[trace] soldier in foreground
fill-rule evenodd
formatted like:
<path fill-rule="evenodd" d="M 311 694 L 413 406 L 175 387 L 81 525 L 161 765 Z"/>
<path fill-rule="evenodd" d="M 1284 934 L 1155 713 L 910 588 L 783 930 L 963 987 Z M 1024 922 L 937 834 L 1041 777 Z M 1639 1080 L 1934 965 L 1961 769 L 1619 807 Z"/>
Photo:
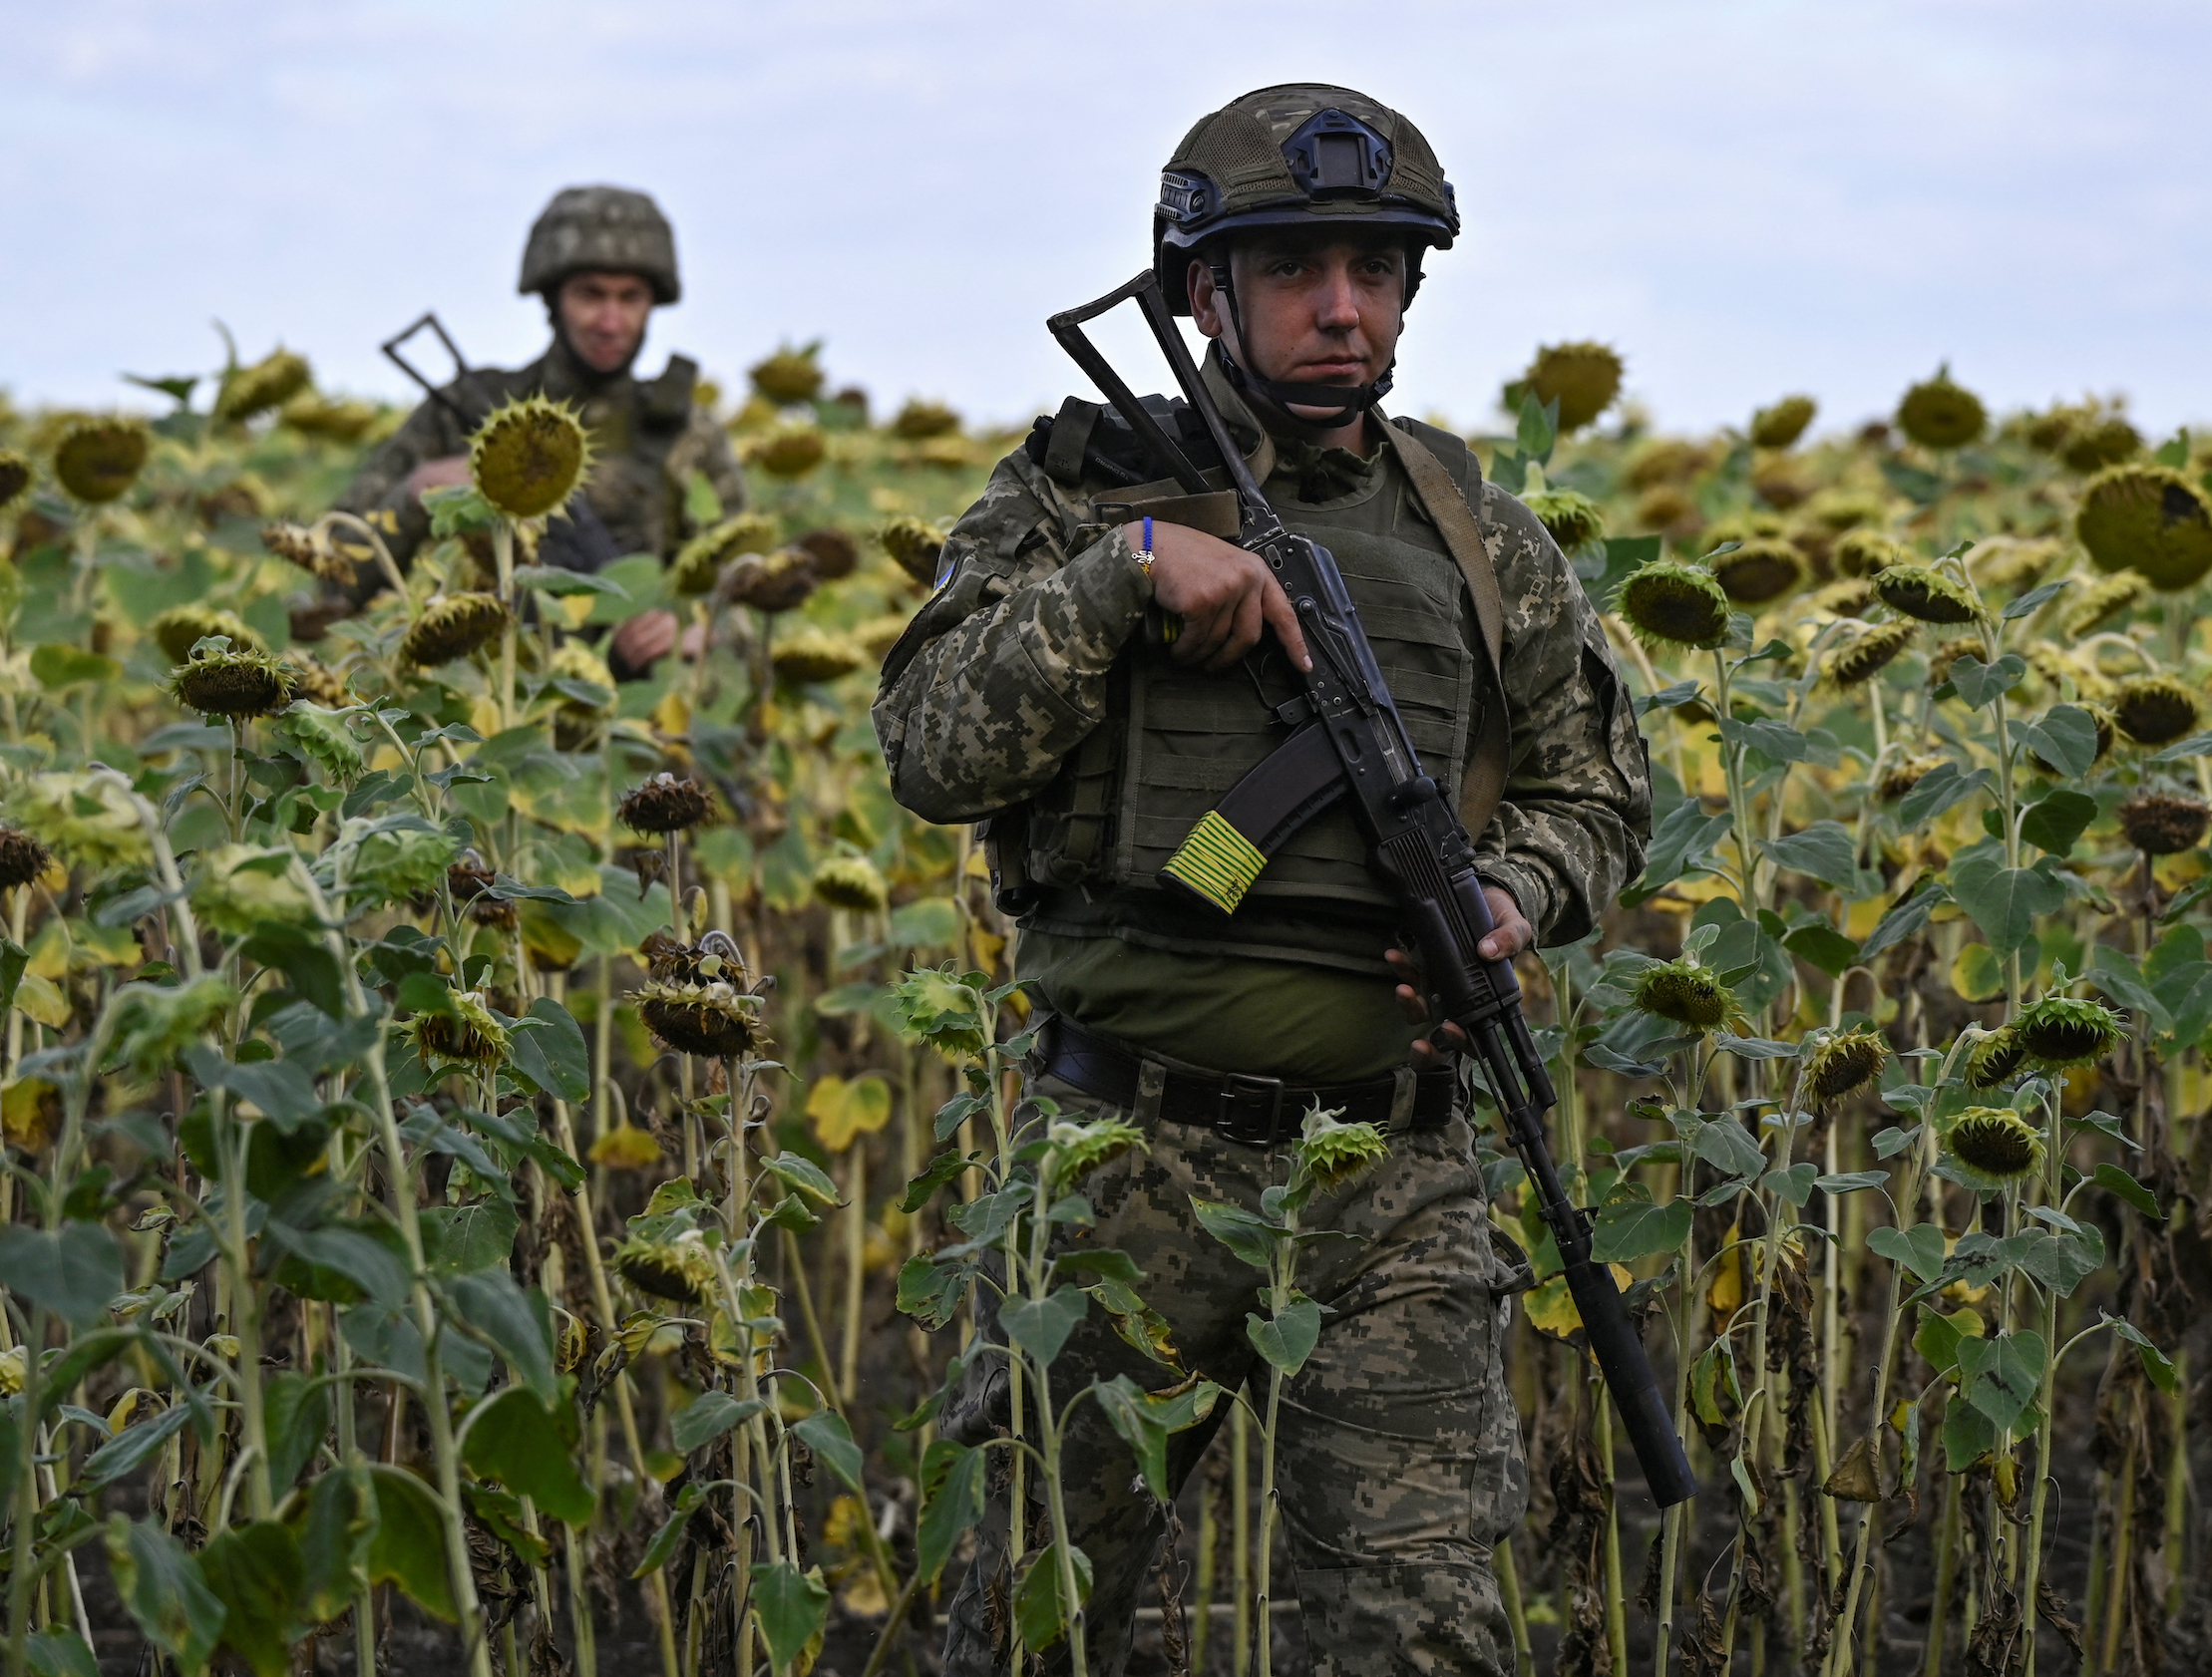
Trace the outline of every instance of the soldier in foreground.
<path fill-rule="evenodd" d="M 745 482 L 725 432 L 694 400 L 697 363 L 678 355 L 651 381 L 632 376 L 653 307 L 676 302 L 681 292 L 671 227 L 647 193 L 604 185 L 564 188 L 551 200 L 530 231 L 517 289 L 544 297 L 553 340 L 541 358 L 520 370 L 479 369 L 421 405 L 377 451 L 335 505 L 376 522 L 403 567 L 430 533 L 423 491 L 469 482 L 466 416 L 472 407 L 536 394 L 574 403 L 593 438 L 596 456 L 590 479 L 565 515 L 551 520 L 540 561 L 592 571 L 620 555 L 649 551 L 666 560 L 689 533 L 683 506 L 691 473 L 702 473 L 730 513 L 744 506 Z M 676 644 L 676 618 L 665 610 L 640 614 L 619 626 L 608 642 L 609 663 L 617 675 L 638 674 Z M 356 607 L 383 586 L 381 570 L 369 564 L 347 592 Z"/>
<path fill-rule="evenodd" d="M 1099 1220 L 1089 1239 L 1132 1254 L 1187 1366 L 1234 1388 L 1257 1364 L 1244 1333 L 1253 1273 L 1196 1225 L 1191 1195 L 1252 1205 L 1284 1173 L 1274 1153 L 1315 1105 L 1389 1133 L 1389 1159 L 1308 1207 L 1300 1223 L 1351 1235 L 1311 1247 L 1301 1272 L 1326 1314 L 1318 1347 L 1286 1392 L 1277 1471 L 1306 1636 L 1318 1673 L 1509 1672 L 1513 1661 L 1489 1554 L 1526 1505 L 1525 1462 L 1500 1363 L 1506 1296 L 1526 1270 L 1493 1243 L 1451 1030 L 1430 1043 L 1393 911 L 1341 807 L 1317 817 L 1269 861 L 1234 914 L 1209 915 L 1161 886 L 1160 869 L 1195 824 L 1282 736 L 1253 686 L 1306 654 L 1296 617 L 1267 567 L 1155 475 L 1126 425 L 1073 400 L 1003 463 L 946 544 L 942 585 L 888 660 L 875 715 L 899 799 L 933 822 L 986 821 L 995 881 L 1020 922 L 1017 964 L 1046 1010 L 1027 1092 L 1136 1124 L 1150 1147 L 1105 1166 L 1084 1185 Z M 1379 412 L 1424 254 L 1458 236 L 1457 204 L 1424 139 L 1403 117 L 1348 89 L 1290 85 L 1249 95 L 1198 123 L 1164 172 L 1153 245 L 1169 296 L 1213 342 L 1203 375 L 1277 511 L 1334 552 L 1415 745 L 1476 836 L 1495 929 L 1484 956 L 1580 937 L 1641 860 L 1651 810 L 1641 739 L 1600 625 L 1571 568 L 1532 513 L 1482 479 L 1460 438 Z M 1118 1674 L 1163 1524 L 1104 1420 L 1079 1407 L 1064 1460 L 1072 1536 L 1092 1562 L 1090 1667 Z M 1010 1633 L 1004 1508 L 994 1509 L 951 1613 L 946 1672 L 1003 1670 Z M 975 1443 L 1008 1424 L 1003 1362 L 979 1357 L 945 1420 L 947 1435 Z M 1403 460 L 1412 449 L 1440 463 L 1478 529 L 1483 555 L 1456 554 Z M 1072 1382 L 1152 1372 L 1094 1311 L 1061 1356 Z M 1493 667 L 1470 589 L 1494 588 L 1504 643 Z M 1179 1480 L 1204 1451 L 1203 1428 L 1172 1441 Z M 1153 607 L 1181 618 L 1169 649 L 1142 633 Z M 1158 413 L 1189 452 L 1202 449 L 1179 404 Z"/>

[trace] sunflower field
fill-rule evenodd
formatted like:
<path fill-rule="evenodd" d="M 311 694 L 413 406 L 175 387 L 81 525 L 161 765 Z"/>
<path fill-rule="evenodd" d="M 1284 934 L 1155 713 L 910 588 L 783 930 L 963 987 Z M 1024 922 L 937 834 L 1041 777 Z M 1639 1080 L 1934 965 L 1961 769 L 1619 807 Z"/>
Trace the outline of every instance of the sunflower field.
<path fill-rule="evenodd" d="M 475 439 L 472 487 L 429 492 L 436 538 L 402 574 L 371 523 L 323 511 L 400 413 L 319 393 L 294 353 L 165 382 L 166 415 L 0 411 L 0 1546 L 7 1677 L 148 1673 L 927 1673 L 988 1488 L 1040 1484 L 1051 1515 L 1002 1602 L 1008 1671 L 1071 1658 L 1089 1564 L 1059 1530 L 1057 1437 L 1074 1402 L 1095 1401 L 1160 1499 L 1168 1434 L 1215 1426 L 1206 1465 L 1182 1491 L 1132 1670 L 1235 1674 L 1305 1668 L 1272 1498 L 1274 1390 L 1300 1359 L 1292 1265 L 1302 1195 L 1372 1163 L 1373 1133 L 1314 1118 L 1265 1215 L 1218 1206 L 1208 1224 L 1254 1265 L 1275 1380 L 1228 1392 L 1181 1363 L 1133 1265 L 1050 1256 L 1090 1170 L 1144 1138 L 1017 1101 L 1031 1014 L 972 835 L 920 823 L 893 804 L 868 713 L 879 663 L 930 587 L 944 530 L 1011 446 L 925 401 L 874 423 L 860 391 L 828 392 L 815 348 L 768 356 L 740 400 L 702 386 L 748 463 L 748 509 L 689 485 L 690 543 L 583 574 L 535 563 L 537 543 L 590 462 L 574 419 L 544 402 L 497 411 Z M 2205 713 L 2212 446 L 2142 437 L 2110 399 L 1998 417 L 1944 369 L 1858 432 L 1822 432 L 1802 395 L 1706 438 L 1659 435 L 1622 398 L 1614 351 L 1568 343 L 1539 351 L 1478 450 L 1491 477 L 1531 502 L 1603 609 L 1648 738 L 1657 812 L 1648 865 L 1597 935 L 1521 962 L 1558 1088 L 1554 1152 L 1640 1318 L 1703 1490 L 1659 1518 L 1620 1438 L 1518 1162 L 1487 1145 L 1492 1219 L 1529 1257 L 1508 1354 L 1533 1506 L 1494 1559 L 1524 1673 L 2182 1673 L 2212 1662 L 2212 716 Z M 1020 1436 L 967 1445 L 938 1433 L 945 1383 L 982 1354 L 1008 1356 Z M 1054 1353 L 1093 1305 L 1153 1354 L 1159 1379 L 1073 1388 Z M 602 661 L 609 627 L 654 608 L 675 612 L 685 648 L 626 683 Z M 367 565 L 388 584 L 360 614 L 332 618 L 320 590 Z M 984 1348 L 973 1327 L 988 1286 L 1011 1345 Z"/>

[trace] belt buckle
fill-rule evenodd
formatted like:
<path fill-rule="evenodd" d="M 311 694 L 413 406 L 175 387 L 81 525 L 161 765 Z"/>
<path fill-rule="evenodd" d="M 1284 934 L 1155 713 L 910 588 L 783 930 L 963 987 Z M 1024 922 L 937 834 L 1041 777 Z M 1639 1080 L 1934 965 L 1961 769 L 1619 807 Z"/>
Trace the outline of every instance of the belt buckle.
<path fill-rule="evenodd" d="M 1218 1098 L 1219 1110 L 1213 1128 L 1225 1139 L 1244 1146 L 1272 1147 L 1277 1141 L 1285 1088 L 1282 1078 L 1235 1074 L 1226 1075 Z"/>

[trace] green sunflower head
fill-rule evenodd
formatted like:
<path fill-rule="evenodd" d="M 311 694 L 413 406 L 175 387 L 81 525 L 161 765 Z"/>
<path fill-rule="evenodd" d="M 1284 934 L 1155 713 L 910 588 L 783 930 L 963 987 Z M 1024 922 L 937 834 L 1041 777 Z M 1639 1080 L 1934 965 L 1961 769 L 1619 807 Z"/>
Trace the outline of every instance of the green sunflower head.
<path fill-rule="evenodd" d="M 2111 714 L 2120 732 L 2139 747 L 2157 748 L 2172 744 L 2197 731 L 2200 713 L 2197 694 L 2185 683 L 2169 675 L 2137 676 L 2121 683 L 2111 703 Z"/>
<path fill-rule="evenodd" d="M 1817 1101 L 1836 1100 L 1877 1076 L 1889 1058 L 1889 1043 L 1877 1027 L 1866 1025 L 1827 1034 L 1813 1051 L 1805 1065 L 1805 1084 Z"/>
<path fill-rule="evenodd" d="M 2028 1056 L 2044 1069 L 2062 1069 L 2090 1064 L 2114 1048 L 2124 1035 L 2124 1019 L 2096 1000 L 2052 994 L 2024 1010 L 2010 1026 Z"/>
<path fill-rule="evenodd" d="M 1866 683 L 1912 645 L 1917 633 L 1917 626 L 1909 621 L 1891 621 L 1870 626 L 1827 655 L 1826 672 L 1839 687 L 1851 687 Z"/>
<path fill-rule="evenodd" d="M 2193 587 L 2212 567 L 2212 507 L 2197 485 L 2175 469 L 2148 462 L 2130 462 L 2105 468 L 2084 487 L 2075 521 L 2076 534 L 2098 568 L 2110 573 L 2133 569 L 2157 589 L 2171 592 Z"/>
<path fill-rule="evenodd" d="M 2028 1051 L 2015 1028 L 2009 1025 L 1995 1031 L 1984 1034 L 1969 1048 L 1963 1068 L 1964 1081 L 1971 1090 L 1984 1091 L 2002 1086 L 2026 1067 Z"/>
<path fill-rule="evenodd" d="M 1920 446 L 1943 453 L 1977 441 L 1988 427 L 1987 412 L 1981 400 L 1971 392 L 1954 383 L 1946 366 L 1932 379 L 1911 387 L 1902 400 L 1895 419 L 1899 429 Z"/>
<path fill-rule="evenodd" d="M 2003 1189 L 2030 1176 L 2045 1157 L 2042 1135 L 2016 1112 L 2006 1108 L 1973 1107 L 1962 1112 L 1953 1120 L 1945 1140 L 1948 1152 L 1974 1186 L 1988 1190 Z"/>
<path fill-rule="evenodd" d="M 1718 1030 L 1739 1014 L 1736 998 L 1714 971 L 1699 964 L 1692 955 L 1648 967 L 1638 976 L 1632 998 L 1635 1007 L 1701 1035 Z"/>
<path fill-rule="evenodd" d="M 1875 576 L 1875 588 L 1883 602 L 1901 614 L 1923 622 L 1946 625 L 1973 622 L 1981 613 L 1981 604 L 1975 593 L 1958 580 L 1930 566 L 1900 562 L 1886 567 Z"/>
<path fill-rule="evenodd" d="M 1708 568 L 1665 558 L 1643 566 L 1620 585 L 1613 608 L 1647 646 L 1709 649 L 1721 645 L 1727 636 L 1731 610 L 1729 597 Z"/>

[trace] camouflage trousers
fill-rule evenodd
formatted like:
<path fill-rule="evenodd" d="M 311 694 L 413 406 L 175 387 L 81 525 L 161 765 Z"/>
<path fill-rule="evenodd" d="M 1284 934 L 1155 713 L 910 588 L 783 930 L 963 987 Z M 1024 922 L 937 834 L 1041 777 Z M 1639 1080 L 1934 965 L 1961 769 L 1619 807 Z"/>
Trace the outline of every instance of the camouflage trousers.
<path fill-rule="evenodd" d="M 1492 1241 L 1469 1125 L 1462 1114 L 1441 1130 L 1393 1133 L 1388 1158 L 1347 1185 L 1309 1201 L 1299 1225 L 1356 1236 L 1308 1244 L 1299 1262 L 1299 1286 L 1326 1308 L 1317 1349 L 1282 1394 L 1275 1482 L 1295 1575 L 1274 1581 L 1278 1601 L 1295 1593 L 1316 1677 L 1370 1677 L 1406 1673 L 1489 1677 L 1513 1672 L 1511 1639 L 1490 1560 L 1493 1542 L 1518 1524 L 1528 1500 L 1519 1420 L 1503 1380 L 1501 1348 L 1514 1274 Z M 1148 1275 L 1140 1293 L 1169 1323 L 1183 1363 L 1233 1391 L 1249 1377 L 1264 1411 L 1268 1372 L 1245 1336 L 1262 1277 L 1197 1225 L 1191 1196 L 1257 1207 L 1263 1190 L 1288 1176 L 1288 1157 L 1228 1142 L 1209 1129 L 1158 1120 L 1162 1064 L 1147 1060 L 1130 1120 L 1151 1144 L 1100 1167 L 1082 1185 L 1098 1216 L 1084 1243 L 1126 1250 Z M 1139 1481 L 1129 1451 L 1090 1403 L 1078 1406 L 1065 1436 L 1063 1467 L 1068 1521 L 1095 1577 L 1086 1611 L 1088 1668 L 1102 1677 L 1122 1677 L 1138 1607 L 1149 1601 L 1166 1517 Z M 1007 1518 L 1002 1474 L 972 1561 L 950 1611 L 945 1677 L 981 1677 L 1009 1671 L 1011 1582 L 1005 1562 Z M 1056 1400 L 1122 1372 L 1152 1390 L 1167 1383 L 1094 1306 L 1050 1370 Z M 977 1444 L 1010 1422 L 1004 1358 L 977 1357 L 943 1419 L 946 1436 Z M 1231 1406 L 1225 1398 L 1209 1423 L 1170 1440 L 1170 1479 L 1180 1487 Z M 1090 1117 L 1119 1111 L 1045 1076 L 1026 1089 Z M 1029 1549 L 1049 1538 L 1040 1495 L 1031 1495 Z M 1065 1641 L 1044 1657 L 1048 1673 L 1069 1668 Z"/>

